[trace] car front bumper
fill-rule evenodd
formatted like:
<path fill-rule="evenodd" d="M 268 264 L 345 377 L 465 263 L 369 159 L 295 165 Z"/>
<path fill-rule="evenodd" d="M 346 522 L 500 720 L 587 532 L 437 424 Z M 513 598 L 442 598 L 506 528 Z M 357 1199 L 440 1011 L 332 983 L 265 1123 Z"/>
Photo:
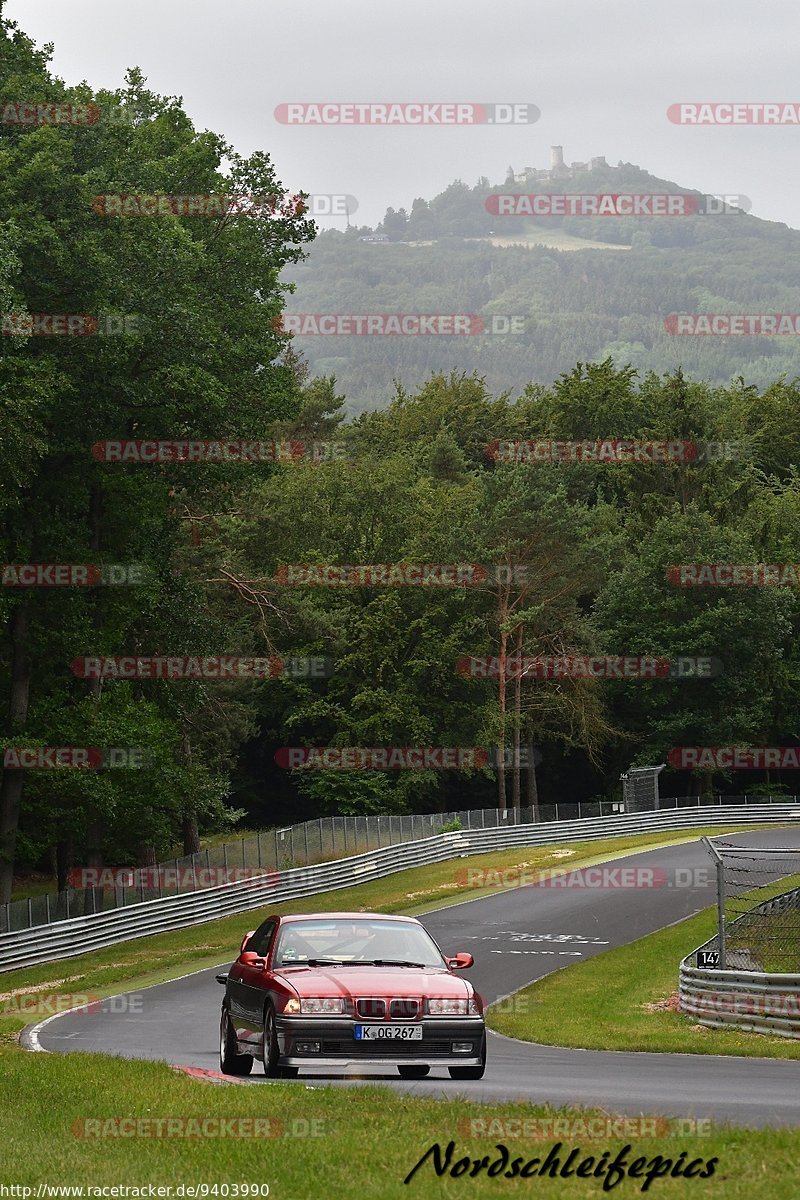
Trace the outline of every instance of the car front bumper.
<path fill-rule="evenodd" d="M 367 1063 L 393 1065 L 479 1066 L 483 1061 L 483 1042 L 485 1035 L 485 1022 L 480 1018 L 424 1018 L 420 1023 L 423 1031 L 421 1040 L 355 1040 L 354 1025 L 374 1023 L 367 1021 L 356 1021 L 351 1018 L 278 1018 L 276 1023 L 281 1065 L 295 1067 L 337 1067 Z M 471 1044 L 471 1051 L 453 1049 L 454 1043 Z"/>

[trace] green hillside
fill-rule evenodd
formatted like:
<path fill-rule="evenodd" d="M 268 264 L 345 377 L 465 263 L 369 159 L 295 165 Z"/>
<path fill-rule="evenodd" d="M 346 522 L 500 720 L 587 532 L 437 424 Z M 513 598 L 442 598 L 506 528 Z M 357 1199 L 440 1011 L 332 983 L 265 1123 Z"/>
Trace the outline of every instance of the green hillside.
<path fill-rule="evenodd" d="M 690 377 L 721 384 L 739 376 L 760 387 L 784 373 L 793 379 L 800 371 L 798 336 L 676 336 L 663 327 L 669 313 L 800 313 L 800 231 L 739 212 L 679 217 L 504 217 L 487 212 L 486 200 L 494 193 L 692 193 L 692 189 L 656 177 L 631 164 L 601 167 L 565 180 L 491 186 L 486 178 L 473 187 L 456 181 L 431 201 L 415 200 L 410 213 L 389 209 L 379 229 L 389 243 L 366 243 L 358 239 L 374 231 L 366 228 L 321 232 L 304 263 L 293 266 L 286 277 L 298 284 L 286 307 L 289 313 L 461 313 L 518 318 L 519 332 L 496 332 L 472 336 L 299 336 L 295 341 L 316 374 L 335 374 L 353 412 L 384 406 L 393 394 L 393 378 L 413 389 L 433 371 L 479 370 L 494 393 L 508 389 L 516 396 L 528 381 L 551 382 L 578 361 L 596 361 L 611 356 L 617 364 L 665 373 L 681 366 Z"/>

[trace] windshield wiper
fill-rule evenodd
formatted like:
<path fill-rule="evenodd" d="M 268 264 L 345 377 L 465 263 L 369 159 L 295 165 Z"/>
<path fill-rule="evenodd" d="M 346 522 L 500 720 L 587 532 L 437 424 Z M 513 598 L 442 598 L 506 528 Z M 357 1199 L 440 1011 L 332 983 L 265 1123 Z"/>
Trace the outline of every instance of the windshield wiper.
<path fill-rule="evenodd" d="M 405 960 L 385 959 L 376 959 L 369 965 L 414 968 L 424 968 L 426 964 L 418 962 L 414 962 Z"/>
<path fill-rule="evenodd" d="M 311 958 L 312 959 L 299 959 L 281 960 L 280 967 L 295 966 L 310 966 L 314 967 L 321 966 L 337 966 L 348 965 L 339 960 Z"/>

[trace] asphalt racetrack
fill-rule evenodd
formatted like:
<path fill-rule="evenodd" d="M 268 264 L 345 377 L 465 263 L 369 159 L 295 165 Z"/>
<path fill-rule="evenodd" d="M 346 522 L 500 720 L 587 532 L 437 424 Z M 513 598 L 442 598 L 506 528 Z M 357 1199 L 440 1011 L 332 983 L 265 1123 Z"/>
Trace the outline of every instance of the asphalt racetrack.
<path fill-rule="evenodd" d="M 383 1083 L 407 1094 L 461 1095 L 477 1101 L 519 1100 L 560 1105 L 594 1105 L 616 1114 L 709 1117 L 747 1126 L 800 1126 L 800 1061 L 695 1055 L 587 1051 L 529 1044 L 489 1034 L 487 1073 L 480 1082 L 451 1081 L 445 1070 L 434 1068 L 425 1080 L 401 1081 L 392 1067 L 361 1067 L 358 1073 L 315 1075 L 304 1069 L 293 1086 L 322 1085 L 358 1086 L 364 1080 Z M 428 913 L 421 919 L 447 955 L 470 950 L 476 961 L 468 977 L 487 1001 L 501 998 L 565 965 L 630 942 L 692 914 L 714 902 L 713 873 L 707 853 L 698 841 L 627 856 L 611 866 L 653 869 L 658 887 L 510 887 L 490 896 Z M 218 1023 L 222 990 L 210 969 L 136 993 L 137 1004 L 106 1001 L 91 1016 L 78 1011 L 51 1018 L 26 1035 L 27 1044 L 56 1052 L 86 1051 L 158 1060 L 189 1067 L 218 1071 Z M 725 836 L 747 845 L 800 847 L 800 826 Z M 271 1086 L 257 1062 L 246 1086 Z M 252 914 L 242 914 L 242 932 L 258 923 Z M 454 872 L 467 865 L 454 859 Z"/>

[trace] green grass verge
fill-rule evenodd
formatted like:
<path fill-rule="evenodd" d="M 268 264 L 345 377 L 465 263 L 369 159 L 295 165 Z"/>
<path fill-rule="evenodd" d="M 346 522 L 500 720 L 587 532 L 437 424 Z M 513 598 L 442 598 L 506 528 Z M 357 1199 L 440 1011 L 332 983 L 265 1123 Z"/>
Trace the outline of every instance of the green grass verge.
<path fill-rule="evenodd" d="M 547 1129 L 539 1140 L 495 1134 L 477 1138 L 469 1121 L 600 1116 L 519 1104 L 484 1104 L 426 1099 L 424 1082 L 412 1098 L 375 1086 L 341 1089 L 281 1083 L 219 1087 L 180 1075 L 164 1065 L 78 1054 L 66 1056 L 30 1055 L 0 1049 L 0 1065 L 7 1102 L 0 1113 L 3 1152 L 0 1182 L 35 1187 L 40 1183 L 78 1185 L 268 1184 L 274 1200 L 391 1200 L 395 1198 L 537 1196 L 586 1198 L 605 1195 L 599 1179 L 450 1177 L 437 1178 L 429 1158 L 406 1187 L 403 1180 L 434 1143 L 456 1143 L 452 1159 L 498 1157 L 497 1142 L 507 1146 L 512 1157 L 544 1159 L 555 1142 L 562 1140 L 561 1164 L 572 1149 L 579 1149 L 578 1159 L 631 1147 L 627 1159 L 718 1160 L 714 1178 L 694 1182 L 696 1194 L 728 1200 L 796 1200 L 800 1133 L 793 1131 L 751 1131 L 713 1127 L 684 1137 L 674 1127 L 669 1136 L 554 1137 Z M 152 1136 L 163 1117 L 185 1122 L 194 1118 L 205 1137 Z M 685 1195 L 686 1179 L 658 1179 L 649 1194 L 671 1200 Z M 615 1197 L 640 1196 L 644 1179 L 623 1181 L 612 1190 Z M 215 1136 L 217 1118 L 226 1119 L 227 1136 Z M 119 1125 L 133 1117 L 151 1122 L 149 1126 Z M 259 1129 L 274 1136 L 231 1136 Z"/>
<path fill-rule="evenodd" d="M 590 1049 L 625 1050 L 800 1059 L 800 1041 L 770 1035 L 703 1027 L 676 1011 L 679 961 L 715 933 L 716 908 L 710 908 L 686 920 L 620 948 L 605 951 L 581 963 L 570 965 L 516 993 L 519 1004 L 505 1003 L 502 1008 L 488 1012 L 489 1027 L 508 1036 L 544 1044 Z"/>

